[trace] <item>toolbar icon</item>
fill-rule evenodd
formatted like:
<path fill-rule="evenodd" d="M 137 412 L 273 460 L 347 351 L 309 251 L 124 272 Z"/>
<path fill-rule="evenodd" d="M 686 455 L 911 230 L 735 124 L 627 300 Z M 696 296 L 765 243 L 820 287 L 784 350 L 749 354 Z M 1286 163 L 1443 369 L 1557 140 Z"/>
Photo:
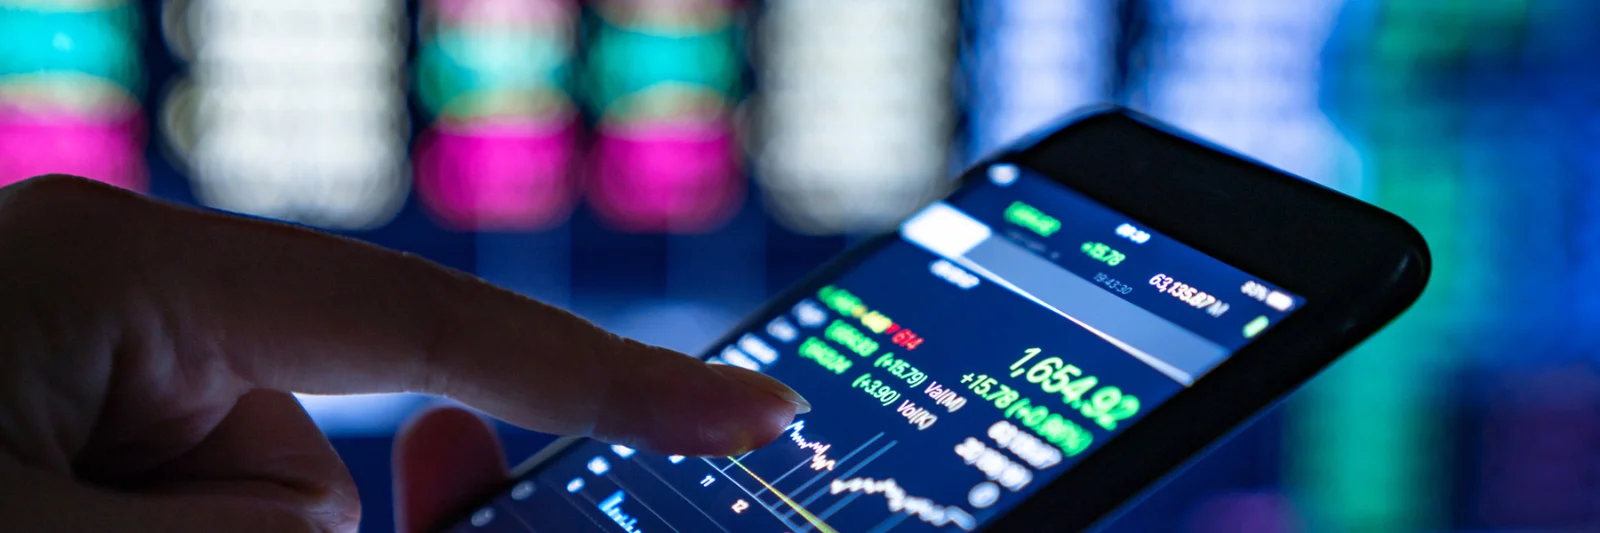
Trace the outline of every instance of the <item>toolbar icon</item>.
<path fill-rule="evenodd" d="M 800 302 L 793 307 L 792 311 L 796 319 L 801 326 L 811 328 L 820 326 L 827 320 L 828 315 L 818 303 L 812 300 L 807 299 Z"/>
<path fill-rule="evenodd" d="M 587 469 L 597 476 L 603 475 L 610 470 L 609 462 L 602 457 L 596 456 L 587 463 Z"/>
<path fill-rule="evenodd" d="M 988 172 L 988 177 L 993 184 L 1003 187 L 1013 184 L 1018 178 L 1020 173 L 1018 168 L 1014 165 L 1008 164 L 998 164 L 991 167 Z"/>
<path fill-rule="evenodd" d="M 999 487 L 993 483 L 985 481 L 975 485 L 968 493 L 969 504 L 978 509 L 986 508 L 994 504 L 998 499 L 1000 495 Z"/>
<path fill-rule="evenodd" d="M 494 510 L 491 508 L 483 508 L 474 513 L 470 519 L 470 523 L 476 527 L 483 527 L 489 525 L 493 520 L 495 516 Z"/>
<path fill-rule="evenodd" d="M 775 363 L 778 357 L 778 352 L 763 340 L 752 334 L 747 333 L 740 338 L 737 343 L 738 347 L 744 352 L 759 361 L 766 366 Z"/>
<path fill-rule="evenodd" d="M 799 333 L 797 328 L 784 317 L 777 317 L 766 325 L 766 332 L 774 338 L 782 342 L 792 342 L 797 339 Z"/>
<path fill-rule="evenodd" d="M 1243 333 L 1246 338 L 1252 338 L 1257 335 L 1269 325 L 1269 319 L 1265 316 L 1259 316 L 1245 325 L 1243 329 Z"/>
<path fill-rule="evenodd" d="M 1278 291 L 1273 291 L 1266 296 L 1265 303 L 1270 307 L 1281 312 L 1289 310 L 1293 304 L 1293 298 L 1286 294 Z"/>
<path fill-rule="evenodd" d="M 761 364 L 734 346 L 726 346 L 717 357 L 721 363 L 744 368 L 754 371 L 761 371 Z"/>
<path fill-rule="evenodd" d="M 513 500 L 525 500 L 533 494 L 536 488 L 532 481 L 523 481 L 514 486 L 510 494 Z"/>

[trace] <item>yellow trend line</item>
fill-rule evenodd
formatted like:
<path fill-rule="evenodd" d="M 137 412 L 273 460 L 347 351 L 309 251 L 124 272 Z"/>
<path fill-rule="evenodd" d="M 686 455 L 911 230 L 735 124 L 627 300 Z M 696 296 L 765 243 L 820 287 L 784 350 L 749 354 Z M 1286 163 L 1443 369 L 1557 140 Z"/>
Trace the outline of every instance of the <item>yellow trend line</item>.
<path fill-rule="evenodd" d="M 793 509 L 809 522 L 815 528 L 824 533 L 838 533 L 837 531 L 796 503 L 784 494 L 755 474 L 736 459 L 732 457 L 728 457 L 729 460 L 759 482 L 768 490 L 779 497 L 782 501 Z"/>

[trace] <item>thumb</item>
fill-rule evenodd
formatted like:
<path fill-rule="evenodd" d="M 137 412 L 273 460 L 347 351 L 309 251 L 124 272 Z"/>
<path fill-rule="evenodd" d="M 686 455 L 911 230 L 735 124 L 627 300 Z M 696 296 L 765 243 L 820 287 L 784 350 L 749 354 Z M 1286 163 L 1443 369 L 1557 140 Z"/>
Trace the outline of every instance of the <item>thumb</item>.
<path fill-rule="evenodd" d="M 118 472 L 114 467 L 138 464 L 152 446 L 146 439 L 102 440 L 97 451 L 79 453 L 70 472 L 9 455 L 0 458 L 0 513 L 5 531 L 232 532 L 355 531 L 360 513 L 355 488 L 334 451 L 292 395 L 276 391 L 253 390 L 239 397 L 221 420 L 209 428 L 205 438 L 154 468 Z M 131 433 L 171 433 L 171 424 L 147 423 Z M 108 401 L 127 402 L 126 396 L 111 396 Z"/>
<path fill-rule="evenodd" d="M 152 533 L 225 531 L 243 533 L 324 532 L 329 525 L 318 521 L 316 514 L 307 512 L 308 501 L 278 487 L 262 484 L 223 487 L 214 494 L 183 493 L 173 494 L 124 492 L 78 484 L 56 473 L 8 462 L 0 465 L 0 487 L 7 487 L 5 498 L 0 498 L 0 516 L 8 517 L 7 531 L 115 531 L 129 533 Z M 27 487 L 23 490 L 8 490 L 16 487 Z"/>
<path fill-rule="evenodd" d="M 485 499 L 506 480 L 506 466 L 500 444 L 492 428 L 474 414 L 460 408 L 448 407 L 424 412 L 404 428 L 397 437 L 394 453 L 396 523 L 400 533 L 424 533 L 436 530 L 446 520 L 472 505 Z"/>

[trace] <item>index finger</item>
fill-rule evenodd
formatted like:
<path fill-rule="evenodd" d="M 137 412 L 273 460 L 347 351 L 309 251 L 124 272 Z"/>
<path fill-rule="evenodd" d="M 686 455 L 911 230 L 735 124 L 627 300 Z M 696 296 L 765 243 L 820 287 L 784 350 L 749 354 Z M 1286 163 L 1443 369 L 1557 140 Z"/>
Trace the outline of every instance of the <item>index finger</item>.
<path fill-rule="evenodd" d="M 253 386 L 321 394 L 415 391 L 449 396 L 522 427 L 559 434 L 587 435 L 649 449 L 688 454 L 730 453 L 755 447 L 774 438 L 795 414 L 810 409 L 802 398 L 776 381 L 745 369 L 706 364 L 682 354 L 620 338 L 570 314 L 416 257 L 289 225 L 176 207 L 74 177 L 37 178 L 0 191 L 0 257 L 30 258 L 4 267 L 31 271 L 5 273 L 45 281 L 43 287 L 91 283 L 97 310 L 113 317 L 126 336 L 159 347 L 165 341 L 180 372 L 216 366 Z"/>

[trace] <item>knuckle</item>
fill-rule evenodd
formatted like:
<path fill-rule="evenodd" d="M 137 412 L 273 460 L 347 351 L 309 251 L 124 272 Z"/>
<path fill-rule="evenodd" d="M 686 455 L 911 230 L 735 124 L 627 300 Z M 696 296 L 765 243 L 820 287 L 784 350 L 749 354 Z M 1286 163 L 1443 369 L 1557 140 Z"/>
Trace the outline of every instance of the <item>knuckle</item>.
<path fill-rule="evenodd" d="M 61 174 L 50 174 L 24 180 L 0 189 L 0 198 L 9 208 L 12 203 L 25 205 L 39 203 L 60 205 L 63 201 L 76 203 L 89 202 L 112 201 L 132 194 L 116 187 L 80 177 Z"/>
<path fill-rule="evenodd" d="M 49 175 L 26 180 L 0 189 L 0 285 L 26 287 L 73 280 L 80 282 L 94 280 L 101 274 L 117 270 L 126 260 L 131 246 L 137 244 L 136 232 L 142 217 L 137 208 L 142 202 L 134 193 L 82 178 L 60 175 Z"/>
<path fill-rule="evenodd" d="M 62 175 L 46 175 L 23 181 L 0 189 L 0 244 L 50 244 L 54 247 L 89 240 L 127 228 L 129 223 L 138 220 L 127 211 L 140 203 L 133 193 L 108 185 L 77 177 Z"/>

